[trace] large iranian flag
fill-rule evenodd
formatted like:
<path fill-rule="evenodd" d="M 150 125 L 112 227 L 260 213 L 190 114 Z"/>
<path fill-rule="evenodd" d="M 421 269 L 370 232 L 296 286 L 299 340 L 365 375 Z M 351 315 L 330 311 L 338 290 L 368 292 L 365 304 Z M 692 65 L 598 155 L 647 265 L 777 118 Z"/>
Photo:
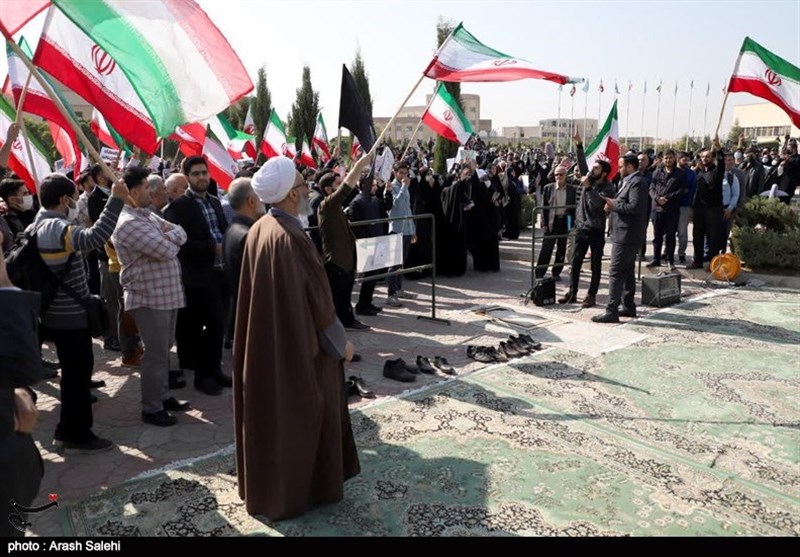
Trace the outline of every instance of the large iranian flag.
<path fill-rule="evenodd" d="M 582 79 L 536 69 L 531 62 L 502 53 L 483 44 L 459 23 L 443 44 L 424 72 L 425 76 L 439 81 L 460 82 L 488 82 L 511 81 L 529 78 L 546 80 L 561 84 L 582 82 Z"/>
<path fill-rule="evenodd" d="M 36 194 L 38 183 L 46 176 L 52 173 L 50 162 L 44 153 L 44 149 L 28 135 L 27 142 L 21 135 L 13 142 L 8 164 L 9 168 L 23 180 L 30 192 Z M 2 146 L 11 125 L 15 122 L 17 113 L 5 97 L 0 96 L 0 147 Z M 29 156 L 28 146 L 32 156 Z"/>
<path fill-rule="evenodd" d="M 587 164 L 590 170 L 597 160 L 607 160 L 611 166 L 611 172 L 608 177 L 610 181 L 617 173 L 619 169 L 620 146 L 619 143 L 619 129 L 617 111 L 617 101 L 615 101 L 607 118 L 603 126 L 596 137 L 587 147 L 585 151 Z"/>
<path fill-rule="evenodd" d="M 269 120 L 265 129 L 261 145 L 260 150 L 267 158 L 285 155 L 287 151 L 287 141 L 285 129 L 273 107 Z"/>
<path fill-rule="evenodd" d="M 461 110 L 456 100 L 447 90 L 444 83 L 439 83 L 429 105 L 422 116 L 422 121 L 435 132 L 448 140 L 465 145 L 473 133 L 469 122 Z"/>
<path fill-rule="evenodd" d="M 800 69 L 782 58 L 769 51 L 748 37 L 746 37 L 743 44 L 728 87 L 728 92 L 746 92 L 765 99 L 779 106 L 788 114 L 794 126 L 800 127 Z"/>
<path fill-rule="evenodd" d="M 327 163 L 331 157 L 328 138 L 326 129 L 321 111 L 317 117 L 315 130 L 312 140 L 312 145 L 320 154 L 323 163 Z"/>
<path fill-rule="evenodd" d="M 159 136 L 166 137 L 177 127 L 188 122 L 201 122 L 217 114 L 251 91 L 254 86 L 238 56 L 205 12 L 192 0 L 151 0 L 145 1 L 111 0 L 80 1 L 70 0 L 52 0 L 54 4 L 115 62 L 133 85 L 152 120 Z"/>
<path fill-rule="evenodd" d="M 206 136 L 202 152 L 207 161 L 210 175 L 222 189 L 227 190 L 238 171 L 238 167 L 236 162 L 222 145 L 214 140 L 210 137 Z"/>

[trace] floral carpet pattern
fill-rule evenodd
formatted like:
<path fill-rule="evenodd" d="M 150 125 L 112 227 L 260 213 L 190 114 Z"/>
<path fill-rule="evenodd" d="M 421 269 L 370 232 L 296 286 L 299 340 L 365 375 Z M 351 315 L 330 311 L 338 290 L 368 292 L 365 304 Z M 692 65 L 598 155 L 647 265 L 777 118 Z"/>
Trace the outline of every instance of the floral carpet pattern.
<path fill-rule="evenodd" d="M 454 380 L 402 399 L 388 400 L 351 415 L 362 464 L 362 474 L 347 483 L 343 501 L 276 524 L 247 515 L 237 493 L 233 454 L 216 455 L 146 479 L 127 482 L 65 509 L 64 533 L 81 536 L 187 536 L 220 535 L 348 536 L 725 536 L 800 535 L 800 328 L 800 307 L 793 292 L 742 290 L 674 307 L 623 327 L 647 337 L 632 346 L 597 357 L 558 348 Z"/>

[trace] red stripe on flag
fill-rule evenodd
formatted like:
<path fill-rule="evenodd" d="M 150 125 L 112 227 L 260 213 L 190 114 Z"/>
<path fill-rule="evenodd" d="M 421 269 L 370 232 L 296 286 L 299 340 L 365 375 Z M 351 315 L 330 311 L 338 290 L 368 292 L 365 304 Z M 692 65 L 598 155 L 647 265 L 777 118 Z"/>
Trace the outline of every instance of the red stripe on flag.
<path fill-rule="evenodd" d="M 12 35 L 21 29 L 28 22 L 50 5 L 50 0 L 2 0 L 0 3 L 0 31 L 8 40 L 13 40 Z"/>
<path fill-rule="evenodd" d="M 736 77 L 732 77 L 729 84 L 729 92 L 746 92 L 765 99 L 777 105 L 787 113 L 795 127 L 800 127 L 800 112 L 796 109 L 790 107 L 764 83 L 757 79 L 752 79 Z"/>
<path fill-rule="evenodd" d="M 496 69 L 464 70 L 455 70 L 443 64 L 436 58 L 425 75 L 435 80 L 453 82 L 488 82 L 511 81 L 529 78 L 546 80 L 565 85 L 569 80 L 568 76 L 527 68 L 522 68 L 511 66 L 501 66 Z"/>
<path fill-rule="evenodd" d="M 423 122 L 439 135 L 455 143 L 460 143 L 460 142 L 454 132 L 448 127 L 428 113 L 427 113 L 422 118 Z"/>

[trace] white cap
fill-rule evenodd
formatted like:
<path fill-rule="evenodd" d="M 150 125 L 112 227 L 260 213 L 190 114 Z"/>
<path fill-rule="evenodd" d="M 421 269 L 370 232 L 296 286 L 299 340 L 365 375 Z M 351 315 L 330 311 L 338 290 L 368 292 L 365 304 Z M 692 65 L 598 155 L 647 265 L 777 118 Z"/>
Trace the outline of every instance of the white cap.
<path fill-rule="evenodd" d="M 282 156 L 278 156 L 269 159 L 255 174 L 252 179 L 252 187 L 261 202 L 271 204 L 277 203 L 284 200 L 293 186 L 296 178 L 297 171 L 294 162 L 289 158 Z"/>

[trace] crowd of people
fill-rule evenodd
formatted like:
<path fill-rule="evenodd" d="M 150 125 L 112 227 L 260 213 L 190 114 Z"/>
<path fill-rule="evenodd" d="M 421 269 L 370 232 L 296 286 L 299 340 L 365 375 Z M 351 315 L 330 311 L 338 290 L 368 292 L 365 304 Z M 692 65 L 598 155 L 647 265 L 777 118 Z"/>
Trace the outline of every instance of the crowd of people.
<path fill-rule="evenodd" d="M 771 191 L 793 192 L 800 183 L 800 162 L 796 141 L 787 139 L 781 150 L 723 149 L 716 138 L 711 148 L 696 152 L 627 152 L 618 162 L 620 171 L 612 177 L 610 161 L 597 159 L 589 169 L 579 133 L 575 133 L 576 154 L 555 153 L 550 144 L 537 149 L 497 149 L 477 141 L 442 174 L 434 173 L 432 152 L 419 146 L 396 162 L 385 181 L 365 156 L 346 173 L 337 149 L 321 169 L 304 168 L 281 156 L 260 165 L 245 165 L 224 193 L 211 178 L 205 158 L 194 155 L 181 160 L 180 168 L 161 167 L 157 172 L 133 164 L 116 176 L 97 164 L 76 175 L 52 174 L 41 179 L 37 195 L 5 168 L 8 154 L 0 151 L 0 231 L 3 254 L 18 252 L 33 240 L 53 285 L 52 295 L 40 297 L 39 318 L 31 318 L 31 300 L 8 301 L 18 292 L 2 268 L 0 284 L 3 350 L 26 325 L 31 342 L 14 347 L 28 352 L 14 361 L 25 364 L 3 375 L 3 434 L 29 434 L 35 418 L 33 383 L 60 370 L 60 418 L 53 437 L 64 452 L 94 453 L 111 449 L 114 443 L 93 433 L 92 391 L 105 385 L 92 379 L 94 367 L 93 334 L 102 334 L 104 350 L 121 352 L 122 364 L 138 370 L 141 377 L 141 418 L 145 424 L 167 427 L 179 422 L 175 414 L 192 408 L 172 392 L 186 386 L 185 371 L 192 370 L 194 389 L 212 397 L 233 386 L 240 491 L 249 511 L 277 519 L 297 515 L 311 506 L 340 499 L 342 481 L 358 473 L 359 465 L 349 421 L 343 365 L 359 358 L 346 333 L 370 328 L 359 319 L 401 306 L 412 294 L 406 291 L 402 272 L 387 278 L 385 302 L 375 304 L 375 270 L 363 274 L 357 304 L 351 304 L 358 273 L 356 239 L 402 235 L 402 265 L 389 270 L 424 267 L 405 279 L 424 277 L 435 257 L 436 273 L 454 278 L 466 273 L 469 251 L 475 272 L 500 272 L 500 241 L 519 238 L 523 222 L 523 201 L 540 206 L 544 238 L 536 264 L 536 277 L 543 278 L 548 268 L 556 281 L 569 264 L 569 287 L 558 302 L 595 306 L 606 240 L 612 243 L 608 306 L 594 321 L 609 322 L 635 315 L 633 262 L 644 251 L 648 222 L 654 231 L 652 266 L 700 268 L 725 248 L 734 216 L 748 198 Z M 591 279 L 586 297 L 578 300 L 580 271 L 590 251 Z M 223 349 L 233 347 L 233 376 L 222 369 Z M 55 348 L 57 364 L 39 358 L 43 342 Z M 693 222 L 693 261 L 687 265 L 688 223 Z M 93 331 L 98 306 L 108 322 L 104 330 Z M 178 366 L 172 370 L 169 354 L 176 347 Z M 312 348 L 299 351 L 281 350 L 294 344 Z M 13 125 L 4 144 L 11 144 L 17 131 Z M 432 213 L 433 221 L 414 216 Z"/>

